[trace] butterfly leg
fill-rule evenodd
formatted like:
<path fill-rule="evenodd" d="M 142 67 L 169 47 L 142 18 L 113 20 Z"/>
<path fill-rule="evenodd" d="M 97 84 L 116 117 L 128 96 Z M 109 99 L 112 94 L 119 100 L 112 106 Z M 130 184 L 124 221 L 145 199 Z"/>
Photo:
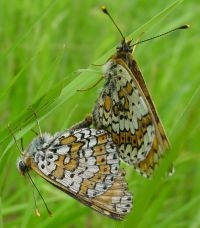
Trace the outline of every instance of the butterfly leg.
<path fill-rule="evenodd" d="M 92 116 L 91 115 L 87 115 L 84 120 L 83 120 L 76 124 L 71 127 L 70 130 L 73 130 L 82 128 L 89 127 L 92 123 Z"/>

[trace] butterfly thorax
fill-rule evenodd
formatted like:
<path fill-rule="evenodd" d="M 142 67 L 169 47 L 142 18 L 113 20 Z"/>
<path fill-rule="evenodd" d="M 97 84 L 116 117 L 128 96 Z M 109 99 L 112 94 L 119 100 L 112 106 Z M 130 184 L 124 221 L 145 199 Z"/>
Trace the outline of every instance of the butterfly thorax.
<path fill-rule="evenodd" d="M 29 145 L 25 151 L 25 154 L 30 157 L 34 157 L 36 153 L 48 151 L 47 150 L 50 148 L 55 144 L 55 142 L 58 138 L 61 133 L 56 133 L 55 135 L 51 135 L 47 133 L 45 133 L 40 136 L 36 137 Z"/>

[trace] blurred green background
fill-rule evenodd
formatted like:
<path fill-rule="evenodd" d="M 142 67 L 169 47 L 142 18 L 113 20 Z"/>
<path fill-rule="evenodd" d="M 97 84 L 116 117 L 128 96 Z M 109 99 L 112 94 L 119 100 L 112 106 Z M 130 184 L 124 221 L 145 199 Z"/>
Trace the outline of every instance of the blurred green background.
<path fill-rule="evenodd" d="M 0 227 L 130 227 L 153 228 L 178 227 L 200 227 L 200 141 L 199 137 L 200 129 L 200 75 L 199 53 L 200 31 L 200 5 L 198 1 L 150 1 L 146 0 L 122 1 L 67 1 L 49 0 L 22 1 L 2 0 L 0 4 L 0 152 Z M 139 175 L 130 167 L 123 165 L 127 173 L 127 180 L 129 184 L 129 190 L 134 193 L 134 207 L 132 211 L 123 222 L 113 221 L 94 212 L 55 188 L 38 176 L 32 174 L 33 179 L 54 215 L 48 216 L 40 197 L 36 197 L 41 217 L 34 216 L 33 188 L 27 179 L 21 177 L 16 169 L 16 159 L 20 156 L 7 128 L 9 122 L 17 138 L 23 137 L 24 147 L 36 136 L 29 130 L 33 128 L 37 131 L 36 123 L 32 109 L 37 113 L 42 131 L 53 132 L 64 130 L 83 118 L 91 111 L 103 82 L 91 89 L 83 92 L 77 92 L 77 89 L 84 89 L 93 85 L 101 76 L 101 66 L 95 66 L 90 64 L 103 64 L 114 51 L 114 47 L 120 42 L 121 37 L 107 17 L 100 10 L 100 6 L 106 4 L 125 36 L 136 40 L 143 31 L 142 39 L 156 35 L 183 24 L 190 24 L 191 28 L 184 31 L 178 31 L 164 37 L 137 46 L 134 55 L 142 71 L 171 143 L 171 150 L 166 158 L 162 160 L 154 178 L 147 180 Z M 164 172 L 172 160 L 176 169 L 175 174 L 171 177 L 164 177 Z"/>

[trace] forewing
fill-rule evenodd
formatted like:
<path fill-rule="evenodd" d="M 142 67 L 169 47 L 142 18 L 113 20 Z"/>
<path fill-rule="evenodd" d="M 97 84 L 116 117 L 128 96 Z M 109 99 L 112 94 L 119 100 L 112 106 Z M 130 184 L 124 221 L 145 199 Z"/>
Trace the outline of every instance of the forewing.
<path fill-rule="evenodd" d="M 110 132 L 111 132 L 113 140 L 119 147 L 119 156 L 127 163 L 134 166 L 139 173 L 145 176 L 150 176 L 158 162 L 159 159 L 168 147 L 168 142 L 163 128 L 158 117 L 157 113 L 143 79 L 135 61 L 131 59 L 127 60 L 127 64 L 120 58 L 116 58 L 112 57 L 105 65 L 104 68 L 106 83 L 99 97 L 93 112 L 93 121 L 95 126 L 99 128 L 104 128 Z M 144 92 L 141 86 L 145 86 Z M 133 74 L 140 74 L 135 77 Z M 130 67 L 126 66 L 129 62 Z"/>
<path fill-rule="evenodd" d="M 128 55 L 126 59 L 122 60 L 120 60 L 120 64 L 121 64 L 128 70 L 126 71 L 130 71 L 130 75 L 132 76 L 133 80 L 141 94 L 148 107 L 148 109 L 151 115 L 152 121 L 156 129 L 156 136 L 159 144 L 163 152 L 169 149 L 169 143 L 165 132 L 163 126 L 161 122 L 154 104 L 152 99 L 148 90 L 145 82 L 141 72 L 136 62 L 132 57 L 131 55 Z"/>
<path fill-rule="evenodd" d="M 132 77 L 133 81 L 142 97 L 148 108 L 151 123 L 152 123 L 155 129 L 155 137 L 154 137 L 150 152 L 149 153 L 145 159 L 137 164 L 134 165 L 136 170 L 143 175 L 147 177 L 151 176 L 155 168 L 158 164 L 159 160 L 169 148 L 169 143 L 165 132 L 162 124 L 159 117 L 154 104 L 152 100 L 141 72 L 136 62 L 132 57 L 132 55 L 126 55 L 126 58 L 122 60 L 123 59 L 117 59 L 116 61 L 126 69 Z"/>
<path fill-rule="evenodd" d="M 119 180 L 119 161 L 116 147 L 113 143 L 111 137 L 103 130 L 87 129 L 83 129 L 67 131 L 57 136 L 53 142 L 45 150 L 41 150 L 35 154 L 34 159 L 31 160 L 31 168 L 48 181 L 60 189 L 86 205 L 93 208 L 101 213 L 112 217 L 118 219 L 130 211 L 119 213 L 118 212 L 114 205 L 119 205 L 123 198 L 125 196 L 130 194 L 126 192 L 125 187 L 126 183 L 124 179 L 121 179 L 120 183 L 121 195 L 115 195 L 118 197 L 118 201 L 113 204 L 112 197 L 116 197 L 113 195 L 110 199 L 108 206 L 103 200 L 99 199 L 99 205 L 94 205 L 96 197 L 103 195 L 108 191 L 113 188 L 114 183 Z M 115 194 L 114 189 L 111 193 Z"/>
<path fill-rule="evenodd" d="M 94 123 L 97 127 L 101 127 L 105 128 L 112 133 L 113 140 L 119 147 L 119 154 L 122 159 L 126 162 L 130 164 L 135 164 L 145 159 L 151 148 L 155 132 L 154 126 L 152 125 L 151 118 L 149 114 L 147 106 L 139 92 L 133 82 L 132 78 L 129 73 L 122 65 L 118 64 L 111 59 L 107 64 L 105 71 L 106 77 L 109 83 L 105 86 L 99 98 L 96 106 L 94 112 Z M 108 99 L 107 97 L 111 98 L 109 104 L 105 110 L 105 105 Z"/>

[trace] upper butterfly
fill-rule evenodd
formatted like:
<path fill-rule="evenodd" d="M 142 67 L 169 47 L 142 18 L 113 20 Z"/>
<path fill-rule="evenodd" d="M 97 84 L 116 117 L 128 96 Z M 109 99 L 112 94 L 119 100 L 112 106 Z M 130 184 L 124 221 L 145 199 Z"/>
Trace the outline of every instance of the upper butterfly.
<path fill-rule="evenodd" d="M 87 128 L 80 129 L 72 129 L 52 135 L 46 133 L 39 136 L 33 140 L 17 162 L 18 169 L 23 176 L 30 170 L 34 171 L 50 183 L 59 189 L 68 194 L 82 203 L 90 207 L 100 213 L 108 216 L 114 219 L 123 219 L 126 214 L 129 213 L 132 207 L 132 194 L 127 191 L 127 183 L 126 183 L 123 171 L 119 169 L 119 159 L 117 153 L 117 148 L 108 133 L 104 130 L 99 130 Z"/>
<path fill-rule="evenodd" d="M 123 39 L 121 43 L 117 48 L 116 54 L 110 57 L 103 67 L 103 73 L 106 81 L 103 89 L 100 94 L 93 111 L 93 125 L 98 128 L 103 128 L 110 132 L 111 132 L 113 140 L 119 147 L 119 156 L 127 163 L 134 166 L 137 171 L 144 176 L 149 177 L 153 173 L 154 169 L 158 163 L 158 160 L 169 147 L 168 139 L 167 138 L 145 83 L 141 72 L 132 56 L 133 48 L 136 45 L 131 45 L 131 41 L 126 41 L 122 33 L 105 7 L 101 7 L 103 12 L 108 15 L 120 33 Z M 170 31 L 169 32 L 179 29 L 184 29 L 189 27 L 185 25 Z"/>

